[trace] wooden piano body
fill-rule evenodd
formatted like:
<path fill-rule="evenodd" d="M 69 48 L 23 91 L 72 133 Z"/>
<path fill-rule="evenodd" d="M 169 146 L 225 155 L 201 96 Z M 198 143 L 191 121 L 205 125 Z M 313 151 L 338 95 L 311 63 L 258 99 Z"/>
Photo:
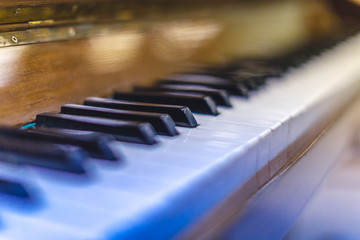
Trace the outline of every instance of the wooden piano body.
<path fill-rule="evenodd" d="M 161 76 L 174 72 L 193 68 L 202 64 L 222 64 L 232 59 L 242 57 L 264 57 L 279 54 L 309 40 L 315 32 L 328 30 L 326 24 L 320 24 L 316 27 L 311 25 L 309 6 L 300 2 L 292 3 L 269 3 L 261 7 L 257 4 L 231 3 L 193 3 L 189 4 L 148 2 L 143 4 L 120 1 L 94 1 L 90 4 L 76 1 L 42 1 L 38 4 L 34 1 L 2 1 L 1 6 L 1 62 L 2 79 L 1 90 L 1 124 L 22 124 L 32 120 L 37 113 L 48 111 L 56 111 L 62 104 L 81 101 L 87 96 L 108 94 L 116 88 L 128 89 L 137 83 L 146 84 Z M 329 14 L 324 21 L 335 21 Z"/>
<path fill-rule="evenodd" d="M 271 1 L 267 2 L 211 1 L 111 1 L 74 1 L 70 0 L 20 1 L 5 1 L 0 1 L 0 123 L 4 125 L 19 126 L 34 120 L 36 114 L 44 112 L 58 112 L 62 105 L 68 103 L 81 103 L 87 96 L 108 96 L 115 90 L 129 90 L 135 85 L 149 85 L 157 79 L 170 73 L 186 71 L 199 67 L 213 65 L 223 65 L 234 59 L 261 58 L 271 58 L 282 54 L 319 37 L 328 36 L 338 33 L 343 26 L 340 18 L 331 12 L 329 6 L 323 1 Z M 335 109 L 326 119 L 322 119 L 285 150 L 276 156 L 268 166 L 249 179 L 212 211 L 198 217 L 196 224 L 184 228 L 179 238 L 210 238 L 218 234 L 243 211 L 243 206 L 250 197 L 295 161 L 333 121 L 341 115 L 343 109 Z"/>

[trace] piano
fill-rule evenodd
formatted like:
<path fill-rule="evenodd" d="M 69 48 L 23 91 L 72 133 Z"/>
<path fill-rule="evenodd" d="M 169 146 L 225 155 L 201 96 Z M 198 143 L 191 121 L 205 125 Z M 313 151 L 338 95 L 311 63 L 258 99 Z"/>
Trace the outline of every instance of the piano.
<path fill-rule="evenodd" d="M 324 150 L 329 156 L 339 153 L 354 135 L 352 126 L 359 118 L 356 108 L 360 89 L 360 58 L 356 52 L 360 50 L 360 36 L 357 32 L 357 2 L 323 1 L 271 1 L 267 2 L 227 1 L 135 1 L 28 0 L 0 2 L 0 99 L 0 239 L 243 239 L 279 239 L 285 236 L 302 207 L 335 160 L 327 161 L 313 171 L 305 171 L 303 165 L 311 167 L 311 152 L 326 139 L 335 146 Z M 282 207 L 286 219 L 286 205 L 275 205 L 288 199 L 281 184 L 291 176 L 287 186 L 295 194 L 300 180 L 305 178 L 316 179 L 302 184 L 302 197 L 297 198 L 299 209 L 289 213 L 288 222 L 271 222 Z M 285 193 L 276 195 L 283 201 L 274 202 L 272 196 L 281 191 Z M 269 206 L 266 212 L 260 206 Z"/>

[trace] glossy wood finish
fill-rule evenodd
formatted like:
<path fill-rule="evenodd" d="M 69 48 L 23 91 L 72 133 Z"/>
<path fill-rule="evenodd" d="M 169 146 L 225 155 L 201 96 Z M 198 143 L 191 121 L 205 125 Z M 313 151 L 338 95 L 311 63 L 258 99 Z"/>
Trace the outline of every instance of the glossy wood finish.
<path fill-rule="evenodd" d="M 84 40 L 69 42 L 48 43 L 6 48 L 0 50 L 0 69 L 1 123 L 10 125 L 22 123 L 33 119 L 37 113 L 49 111 L 58 111 L 60 105 L 67 103 L 79 103 L 87 96 L 103 96 L 110 93 L 114 88 L 121 89 L 128 89 L 135 81 L 140 79 L 144 81 L 153 78 L 162 71 L 155 61 L 151 66 L 143 64 L 139 60 L 135 66 L 132 62 L 140 50 L 137 45 L 127 49 L 110 47 L 112 38 Z M 135 35 L 129 35 L 134 45 L 139 40 Z M 107 44 L 109 48 L 101 49 L 101 44 Z M 122 55 L 118 56 L 116 51 L 121 51 Z M 123 71 L 125 67 L 127 71 Z"/>
<path fill-rule="evenodd" d="M 226 8 L 220 9 L 211 18 L 193 13 L 175 17 L 166 16 L 152 21 L 133 21 L 129 23 L 119 23 L 117 28 L 113 28 L 109 31 L 104 30 L 85 39 L 6 47 L 0 49 L 0 124 L 17 125 L 33 120 L 36 114 L 49 111 L 54 112 L 59 111 L 59 107 L 66 103 L 80 103 L 88 96 L 108 96 L 114 89 L 125 90 L 136 84 L 145 85 L 166 74 L 198 66 L 200 64 L 224 63 L 233 58 L 246 57 L 271 56 L 282 52 L 306 41 L 311 35 L 306 19 L 309 13 L 305 4 L 296 1 L 275 6 L 271 4 L 261 7 L 233 9 Z M 254 29 L 254 23 L 258 28 Z"/>

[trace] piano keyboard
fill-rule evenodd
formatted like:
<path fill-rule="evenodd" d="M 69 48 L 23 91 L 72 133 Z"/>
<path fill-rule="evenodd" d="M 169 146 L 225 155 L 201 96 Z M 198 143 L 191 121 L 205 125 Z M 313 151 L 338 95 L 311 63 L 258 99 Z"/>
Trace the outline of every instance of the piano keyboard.
<path fill-rule="evenodd" d="M 114 93 L 117 100 L 93 98 L 86 99 L 85 105 L 65 105 L 60 114 L 38 114 L 35 129 L 22 130 L 25 134 L 5 128 L 0 131 L 1 166 L 0 171 L 0 239 L 168 239 L 180 233 L 250 179 L 261 172 L 252 187 L 257 190 L 286 164 L 286 160 L 276 161 L 281 154 L 288 154 L 289 147 L 320 122 L 342 109 L 359 91 L 360 59 L 353 53 L 360 49 L 360 36 L 355 36 L 303 64 L 297 68 L 291 68 L 279 78 L 268 78 L 264 87 L 261 78 L 241 84 L 235 81 L 221 84 L 212 76 L 204 74 L 184 75 L 181 82 L 181 75 L 160 81 L 155 87 L 135 89 L 135 93 Z M 86 132 L 95 130 L 113 136 Z M 187 93 L 185 85 L 192 86 L 192 91 Z M 127 100 L 146 102 L 137 105 Z M 250 92 L 248 99 L 246 89 L 259 89 Z M 20 152 L 11 149 L 15 145 L 19 146 Z M 95 106 L 103 112 L 94 112 Z M 158 94 L 160 88 L 167 90 Z M 219 91 L 208 87 L 216 87 Z"/>

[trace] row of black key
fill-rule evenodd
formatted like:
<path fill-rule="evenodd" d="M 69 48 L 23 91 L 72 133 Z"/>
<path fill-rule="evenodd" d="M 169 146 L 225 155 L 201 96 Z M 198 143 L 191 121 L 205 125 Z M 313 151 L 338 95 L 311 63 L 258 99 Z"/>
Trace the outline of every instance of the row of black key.
<path fill-rule="evenodd" d="M 122 157 L 111 148 L 111 143 L 114 139 L 139 143 L 152 144 L 156 143 L 155 135 L 161 135 L 176 136 L 178 133 L 175 126 L 194 127 L 198 125 L 191 112 L 215 115 L 219 114 L 216 105 L 230 107 L 229 95 L 248 97 L 250 91 L 255 90 L 265 84 L 267 77 L 277 77 L 289 67 L 299 65 L 313 53 L 306 51 L 299 54 L 271 62 L 267 61 L 239 61 L 221 68 L 205 68 L 187 74 L 175 75 L 160 80 L 152 87 L 136 87 L 132 93 L 114 93 L 114 99 L 94 98 L 85 99 L 84 105 L 69 104 L 62 107 L 60 114 L 40 113 L 36 119 L 36 128 L 25 130 L 21 130 L 10 128 L 0 128 L 0 161 L 12 163 L 37 166 L 75 173 L 86 173 L 86 161 L 88 157 L 113 161 L 118 161 Z M 0 193 L 6 194 L 22 198 L 28 198 L 29 194 L 21 183 L 0 177 Z"/>
<path fill-rule="evenodd" d="M 193 112 L 214 115 L 218 114 L 217 105 L 231 107 L 229 96 L 233 94 L 247 97 L 249 90 L 257 89 L 259 84 L 236 80 L 229 80 L 213 76 L 209 73 L 197 74 L 178 75 L 166 80 L 161 80 L 151 87 L 136 87 L 132 93 L 115 93 L 113 99 L 108 99 L 93 97 L 85 99 L 84 105 L 69 104 L 62 106 L 60 114 L 48 113 L 39 114 L 36 119 L 36 128 L 21 130 L 10 128 L 0 128 L 0 161 L 11 163 L 29 165 L 65 171 L 79 174 L 86 172 L 86 161 L 88 157 L 114 161 L 122 158 L 110 148 L 112 140 L 116 140 L 147 144 L 156 144 L 156 135 L 176 136 L 178 133 L 175 126 L 190 127 L 196 127 L 198 124 L 192 113 Z M 28 197 L 27 191 L 21 184 L 5 180 L 0 180 L 0 192 L 24 198 Z"/>
<path fill-rule="evenodd" d="M 116 92 L 113 99 L 109 99 L 91 98 L 86 100 L 83 105 L 66 105 L 62 107 L 60 114 L 42 114 L 38 115 L 36 120 L 37 126 L 55 128 L 64 128 L 87 131 L 96 131 L 114 135 L 117 140 L 137 143 L 150 144 L 156 143 L 155 134 L 174 136 L 178 134 L 174 125 L 193 127 L 197 125 L 196 121 L 190 111 L 218 116 L 217 104 L 231 107 L 229 99 L 229 94 L 235 94 L 234 89 L 237 89 L 238 84 L 233 81 L 205 75 L 183 75 L 184 79 L 175 81 L 177 89 L 170 90 L 171 86 L 167 88 L 163 87 L 135 88 L 133 92 Z M 193 85 L 178 85 L 182 81 L 185 83 L 191 82 Z M 192 89 L 188 88 L 194 85 L 197 85 Z M 210 88 L 209 86 L 218 87 L 216 88 Z M 160 80 L 158 85 L 164 81 Z M 176 91 L 181 87 L 181 91 Z"/>
<path fill-rule="evenodd" d="M 135 88 L 133 92 L 118 92 L 114 94 L 114 99 L 92 98 L 85 99 L 84 105 L 69 104 L 62 106 L 60 114 L 54 114 L 46 113 L 38 115 L 36 121 L 37 127 L 69 129 L 88 131 L 94 131 L 113 135 L 116 140 L 147 144 L 152 144 L 156 143 L 156 134 L 171 136 L 179 134 L 174 126 L 192 127 L 196 127 L 197 123 L 191 111 L 199 113 L 214 115 L 218 115 L 217 105 L 232 107 L 229 98 L 229 94 L 247 95 L 233 89 L 241 89 L 237 81 L 223 79 L 209 75 L 183 75 L 184 79 L 173 80 L 175 84 L 163 84 L 165 80 L 160 80 L 155 86 L 146 88 L 142 87 Z"/>

